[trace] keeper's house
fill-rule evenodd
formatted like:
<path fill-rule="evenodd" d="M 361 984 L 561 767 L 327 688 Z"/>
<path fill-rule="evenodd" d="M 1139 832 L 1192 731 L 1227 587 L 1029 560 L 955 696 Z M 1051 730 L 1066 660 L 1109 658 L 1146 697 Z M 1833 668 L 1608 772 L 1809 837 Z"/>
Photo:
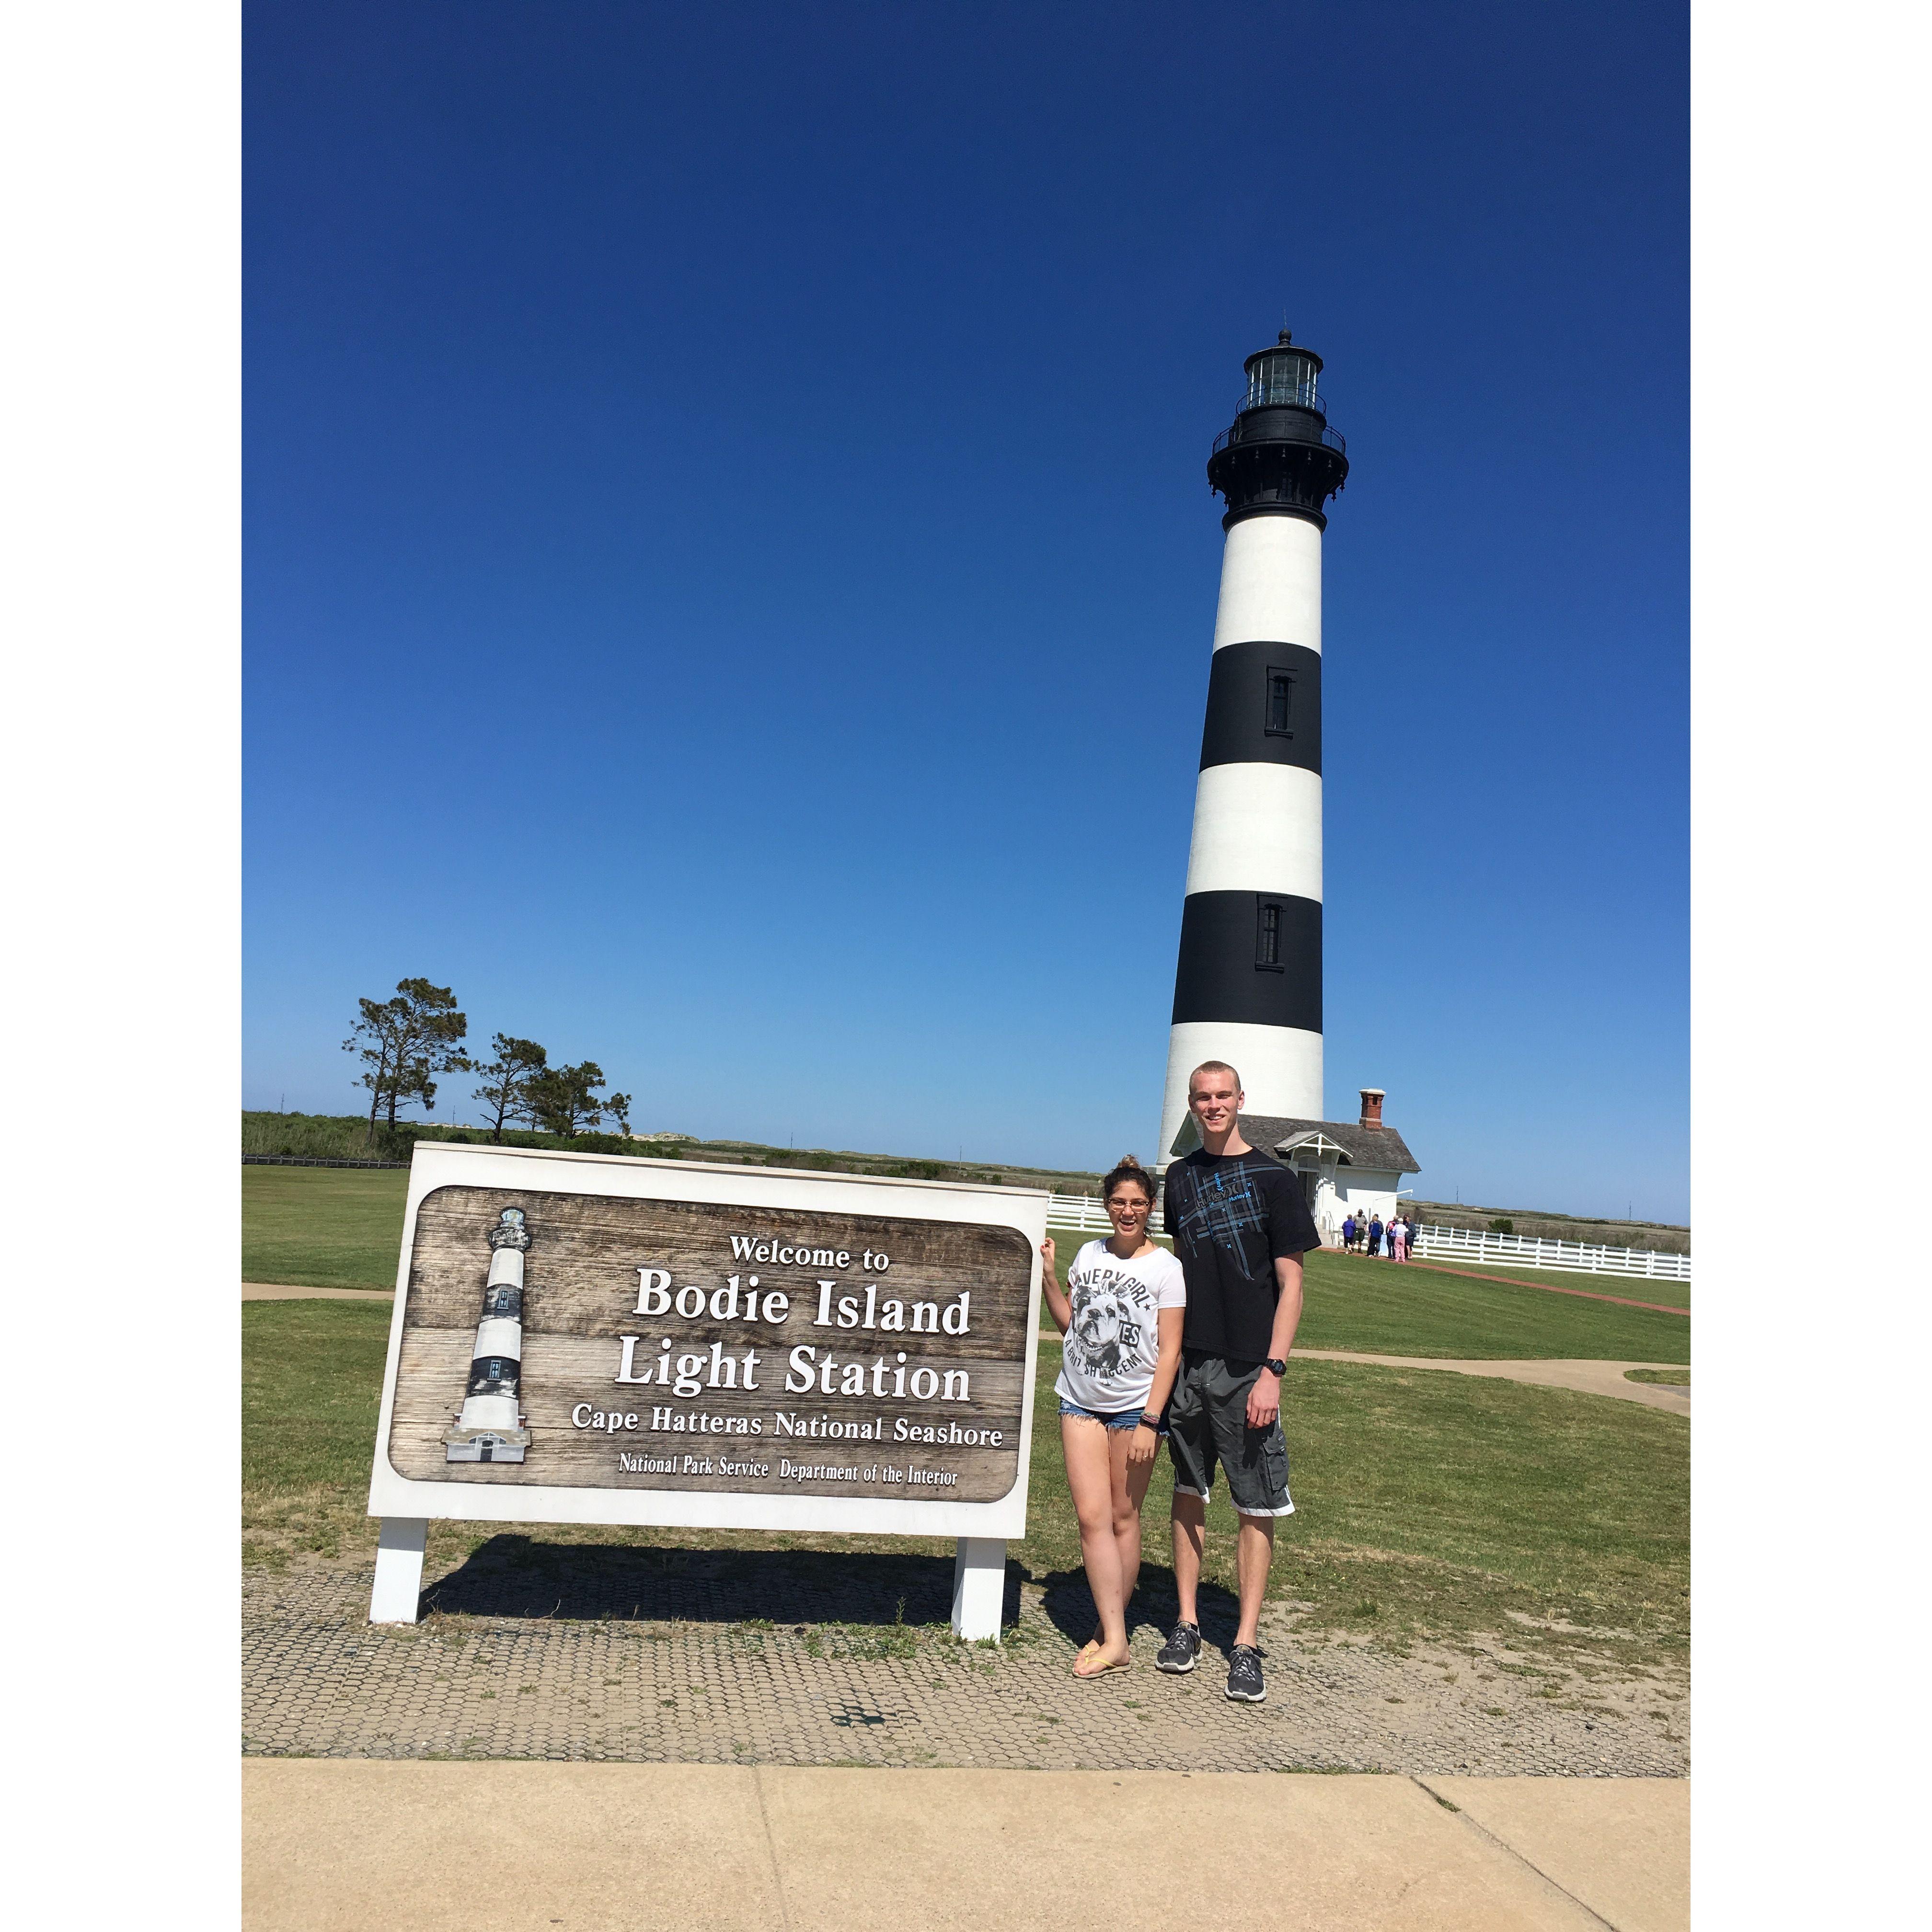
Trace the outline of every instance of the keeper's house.
<path fill-rule="evenodd" d="M 1304 1193 L 1325 1244 L 1340 1245 L 1342 1222 L 1352 1211 L 1360 1219 L 1379 1214 L 1385 1221 L 1397 1208 L 1404 1176 L 1419 1173 L 1419 1167 L 1400 1133 L 1382 1121 L 1383 1090 L 1362 1088 L 1360 1119 L 1355 1124 L 1274 1117 L 1245 1112 L 1239 1117 L 1241 1135 L 1251 1145 L 1268 1152 L 1301 1177 Z M 1177 1159 L 1201 1144 L 1193 1116 L 1186 1115 L 1170 1152 Z"/>

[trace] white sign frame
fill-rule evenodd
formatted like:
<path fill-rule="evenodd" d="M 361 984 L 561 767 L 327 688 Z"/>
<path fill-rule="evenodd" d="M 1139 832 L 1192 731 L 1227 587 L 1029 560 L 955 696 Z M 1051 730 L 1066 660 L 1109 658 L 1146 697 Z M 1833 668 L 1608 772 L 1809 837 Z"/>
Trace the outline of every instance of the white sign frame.
<path fill-rule="evenodd" d="M 413 1150 L 367 1513 L 382 1520 L 370 1622 L 415 1622 L 428 1523 L 433 1519 L 957 1537 L 953 1624 L 963 1636 L 998 1638 L 1006 1540 L 1024 1537 L 1039 1336 L 1042 1259 L 1051 1195 L 1040 1190 L 476 1144 L 418 1142 Z M 782 1211 L 877 1215 L 1013 1228 L 1025 1237 L 1032 1257 L 1016 1480 L 1006 1495 L 989 1502 L 454 1483 L 408 1479 L 394 1469 L 387 1454 L 404 1336 L 418 1207 L 432 1191 L 448 1186 L 745 1206 Z"/>

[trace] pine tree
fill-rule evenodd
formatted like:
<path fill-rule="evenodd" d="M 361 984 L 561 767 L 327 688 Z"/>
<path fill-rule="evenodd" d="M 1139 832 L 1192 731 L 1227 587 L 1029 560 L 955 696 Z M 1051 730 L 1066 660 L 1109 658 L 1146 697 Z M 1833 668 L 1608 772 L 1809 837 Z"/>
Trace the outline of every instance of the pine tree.
<path fill-rule="evenodd" d="M 531 1083 L 548 1068 L 547 1051 L 541 1044 L 498 1032 L 493 1036 L 494 1059 L 479 1067 L 484 1083 L 474 1090 L 474 1097 L 483 1101 L 494 1114 L 492 1139 L 500 1144 L 506 1122 L 518 1119 L 533 1119 Z"/>
<path fill-rule="evenodd" d="M 461 1048 L 468 1025 L 451 988 L 436 987 L 424 978 L 412 978 L 398 982 L 396 996 L 386 1002 L 359 998 L 360 1017 L 342 1049 L 358 1053 L 366 1068 L 358 1080 L 372 1094 L 366 1144 L 374 1144 L 377 1116 L 386 1103 L 388 1126 L 394 1130 L 399 1106 L 418 1102 L 426 1111 L 434 1110 L 437 1073 L 470 1069 L 473 1064 Z"/>

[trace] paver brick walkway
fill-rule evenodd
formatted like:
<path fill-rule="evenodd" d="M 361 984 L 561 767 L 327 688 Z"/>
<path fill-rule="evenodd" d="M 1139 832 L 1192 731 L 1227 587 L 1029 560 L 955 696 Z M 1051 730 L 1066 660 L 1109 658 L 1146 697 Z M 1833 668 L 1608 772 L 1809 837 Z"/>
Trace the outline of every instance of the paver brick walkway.
<path fill-rule="evenodd" d="M 1000 1649 L 959 1646 L 946 1630 L 952 1566 L 942 1558 L 554 1545 L 499 1535 L 427 1592 L 430 1614 L 413 1628 L 368 1625 L 368 1568 L 320 1564 L 244 1579 L 244 1749 L 254 1754 L 326 1756 L 525 1758 L 700 1762 L 1196 1771 L 1324 1768 L 1476 1775 L 1682 1776 L 1688 1770 L 1688 1714 L 1682 1677 L 1610 1669 L 1592 1682 L 1517 1656 L 1501 1642 L 1478 1653 L 1418 1646 L 1409 1655 L 1351 1640 L 1297 1640 L 1292 1607 L 1264 1626 L 1270 1697 L 1262 1706 L 1231 1705 L 1222 1694 L 1228 1631 L 1210 1627 L 1201 1668 L 1184 1678 L 1152 1668 L 1162 1631 L 1145 1620 L 1132 1630 L 1133 1669 L 1088 1684 L 1072 1680 L 1069 1606 L 1016 1585 L 1018 1624 Z M 903 1604 L 901 1626 L 876 1622 L 881 1603 Z"/>

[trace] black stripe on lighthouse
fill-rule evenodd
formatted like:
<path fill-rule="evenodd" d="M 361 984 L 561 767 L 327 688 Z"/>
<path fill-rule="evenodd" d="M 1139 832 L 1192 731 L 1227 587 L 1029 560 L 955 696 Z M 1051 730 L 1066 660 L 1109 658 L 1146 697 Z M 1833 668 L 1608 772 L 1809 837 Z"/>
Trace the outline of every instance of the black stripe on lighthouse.
<path fill-rule="evenodd" d="M 1264 763 L 1298 766 L 1321 774 L 1321 653 L 1304 646 L 1278 641 L 1258 640 L 1223 646 L 1214 652 L 1200 762 L 1202 769 L 1222 764 Z"/>
<path fill-rule="evenodd" d="M 518 1395 L 520 1368 L 519 1358 L 499 1355 L 472 1358 L 467 1395 Z"/>
<path fill-rule="evenodd" d="M 1230 890 L 1190 893 L 1184 902 L 1172 1024 L 1208 1022 L 1298 1028 L 1318 1034 L 1322 1026 L 1322 902 L 1298 896 Z"/>

